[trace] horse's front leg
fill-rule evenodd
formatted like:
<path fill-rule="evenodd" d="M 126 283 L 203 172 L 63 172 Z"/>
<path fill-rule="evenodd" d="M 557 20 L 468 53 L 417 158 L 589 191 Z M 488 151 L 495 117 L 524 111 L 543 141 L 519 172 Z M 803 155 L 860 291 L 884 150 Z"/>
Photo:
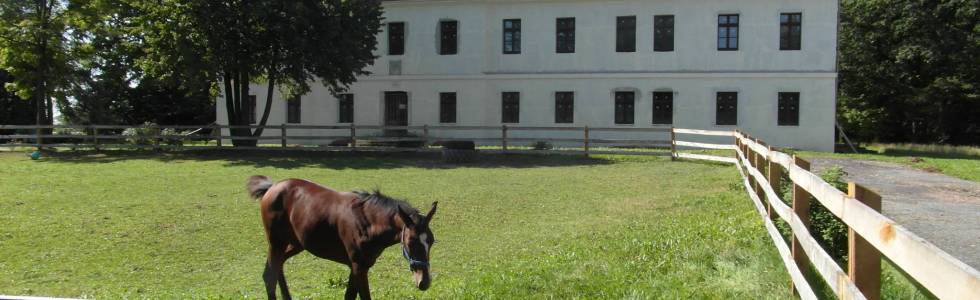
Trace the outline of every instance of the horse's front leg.
<path fill-rule="evenodd" d="M 357 264 L 352 264 L 348 284 L 345 295 L 345 300 L 355 300 L 359 294 L 361 300 L 369 300 L 371 299 L 368 281 L 368 276 L 367 269 L 359 267 Z"/>

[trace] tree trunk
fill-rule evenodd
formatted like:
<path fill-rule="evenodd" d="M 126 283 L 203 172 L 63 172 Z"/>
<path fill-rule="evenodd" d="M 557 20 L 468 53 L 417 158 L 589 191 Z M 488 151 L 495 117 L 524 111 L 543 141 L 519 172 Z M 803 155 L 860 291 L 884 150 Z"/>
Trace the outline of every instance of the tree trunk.
<path fill-rule="evenodd" d="M 269 78 L 267 96 L 266 102 L 265 102 L 263 114 L 261 120 L 258 125 L 261 126 L 265 126 L 267 122 L 271 109 L 273 97 L 273 93 L 276 79 L 274 75 L 270 75 Z M 262 135 L 264 128 L 260 128 L 262 127 L 256 129 L 252 136 L 255 137 L 259 137 Z"/>

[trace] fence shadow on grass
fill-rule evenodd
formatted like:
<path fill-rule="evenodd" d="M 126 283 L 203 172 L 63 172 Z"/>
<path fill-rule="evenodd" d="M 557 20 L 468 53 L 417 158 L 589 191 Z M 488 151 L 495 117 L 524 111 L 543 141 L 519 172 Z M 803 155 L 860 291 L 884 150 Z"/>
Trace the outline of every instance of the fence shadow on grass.
<path fill-rule="evenodd" d="M 613 164 L 614 160 L 601 157 L 586 157 L 578 155 L 493 154 L 487 153 L 480 153 L 474 162 L 462 164 L 450 164 L 442 162 L 440 153 L 391 152 L 325 152 L 279 151 L 201 150 L 199 151 L 165 152 L 139 151 L 87 151 L 53 152 L 45 154 L 46 159 L 67 163 L 91 164 L 96 163 L 110 163 L 134 160 L 150 160 L 168 162 L 191 161 L 221 161 L 227 166 L 272 167 L 282 169 L 308 168 L 345 169 L 389 169 L 411 167 L 429 169 L 478 168 L 523 168 L 600 165 Z M 641 158 L 645 159 L 664 159 L 662 158 Z"/>

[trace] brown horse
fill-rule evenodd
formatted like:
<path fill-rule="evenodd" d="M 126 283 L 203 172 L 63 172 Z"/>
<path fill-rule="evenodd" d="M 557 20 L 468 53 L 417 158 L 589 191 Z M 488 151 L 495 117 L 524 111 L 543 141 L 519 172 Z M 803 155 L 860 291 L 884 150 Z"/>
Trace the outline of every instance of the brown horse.
<path fill-rule="evenodd" d="M 424 215 L 404 201 L 392 199 L 378 192 L 339 192 L 306 180 L 290 179 L 274 183 L 264 176 L 251 176 L 247 183 L 247 189 L 252 198 L 261 199 L 261 213 L 269 245 L 268 257 L 263 277 L 269 299 L 276 299 L 276 285 L 278 281 L 284 299 L 291 299 L 283 272 L 283 264 L 289 258 L 305 250 L 318 257 L 344 264 L 350 268 L 349 280 L 344 299 L 370 299 L 368 272 L 386 247 L 401 243 L 403 255 L 409 263 L 409 268 L 413 273 L 416 287 L 424 291 L 430 286 L 429 255 L 431 247 L 435 241 L 429 225 L 438 205 L 434 202 L 428 213 Z"/>

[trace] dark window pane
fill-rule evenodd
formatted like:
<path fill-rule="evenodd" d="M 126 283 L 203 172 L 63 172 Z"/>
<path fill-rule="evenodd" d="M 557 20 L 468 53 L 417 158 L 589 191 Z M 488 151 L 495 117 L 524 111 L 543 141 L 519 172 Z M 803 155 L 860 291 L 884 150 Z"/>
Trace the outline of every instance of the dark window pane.
<path fill-rule="evenodd" d="M 388 24 L 388 55 L 404 55 L 404 31 L 405 27 L 403 22 L 393 22 Z"/>
<path fill-rule="evenodd" d="M 456 93 L 440 93 L 440 123 L 456 123 L 457 104 L 456 97 Z"/>
<path fill-rule="evenodd" d="M 338 123 L 353 123 L 354 107 L 353 101 L 354 99 L 353 94 L 338 94 L 339 110 L 339 116 Z"/>
<path fill-rule="evenodd" d="M 737 125 L 737 92 L 718 92 L 716 102 L 716 125 Z"/>
<path fill-rule="evenodd" d="M 634 109 L 635 101 L 634 102 L 635 96 L 634 92 L 615 92 L 615 124 L 634 124 L 635 107 Z"/>
<path fill-rule="evenodd" d="M 502 95 L 502 123 L 519 123 L 519 110 L 520 94 L 517 92 L 504 92 Z"/>
<path fill-rule="evenodd" d="M 654 51 L 663 52 L 674 51 L 674 15 L 662 15 L 660 16 L 654 16 Z"/>
<path fill-rule="evenodd" d="M 287 101 L 287 123 L 301 123 L 301 97 L 296 97 Z"/>
<path fill-rule="evenodd" d="M 503 53 L 506 54 L 517 54 L 521 53 L 521 19 L 507 19 L 509 20 L 504 20 Z"/>
<path fill-rule="evenodd" d="M 653 117 L 652 124 L 672 124 L 673 108 L 673 92 L 653 92 Z"/>
<path fill-rule="evenodd" d="M 718 50 L 725 51 L 731 51 L 738 50 L 738 32 L 739 26 L 738 19 L 738 15 L 719 15 L 718 32 Z"/>
<path fill-rule="evenodd" d="M 801 38 L 802 26 L 801 21 L 802 17 L 802 13 L 782 13 L 780 19 L 780 50 L 801 50 Z"/>
<path fill-rule="evenodd" d="M 636 52 L 636 16 L 619 16 L 616 21 L 617 29 L 616 34 L 616 52 Z"/>
<path fill-rule="evenodd" d="M 448 55 L 457 54 L 458 44 L 458 21 L 440 21 L 440 33 L 441 37 L 440 42 L 440 55 Z"/>
<path fill-rule="evenodd" d="M 575 53 L 575 18 L 558 18 L 556 21 L 556 53 Z"/>
<path fill-rule="evenodd" d="M 788 92 L 786 93 L 779 93 L 778 98 L 778 113 L 777 117 L 779 126 L 799 126 L 799 104 L 800 94 L 797 92 Z"/>
<path fill-rule="evenodd" d="M 555 123 L 574 123 L 574 92 L 555 92 Z"/>

